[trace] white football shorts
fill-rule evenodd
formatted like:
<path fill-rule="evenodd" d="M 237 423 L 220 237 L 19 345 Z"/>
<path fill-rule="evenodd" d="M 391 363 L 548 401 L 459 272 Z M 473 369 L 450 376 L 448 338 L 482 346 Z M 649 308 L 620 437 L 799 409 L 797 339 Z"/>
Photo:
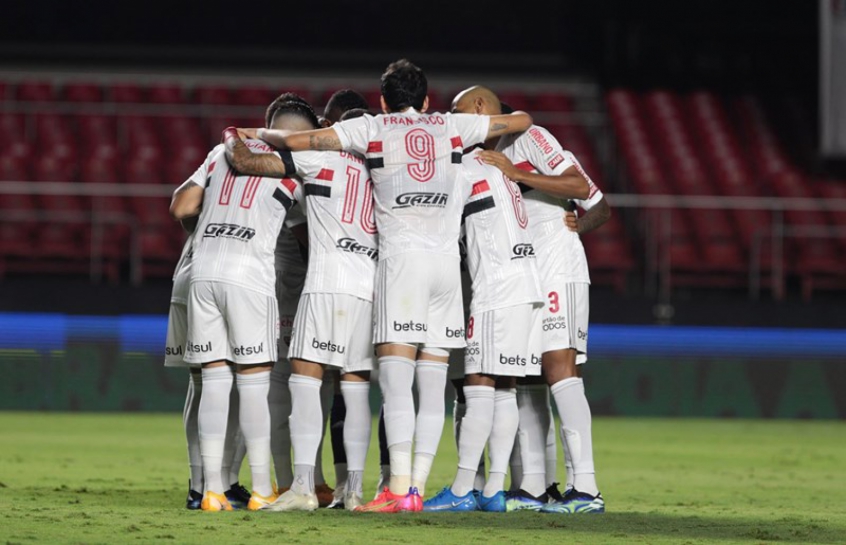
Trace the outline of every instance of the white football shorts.
<path fill-rule="evenodd" d="M 244 365 L 273 362 L 277 361 L 277 343 L 279 328 L 277 302 L 275 297 L 239 286 L 218 282 L 191 282 L 188 305 L 188 334 L 185 345 L 185 360 L 191 364 L 201 364 L 225 360 Z"/>
<path fill-rule="evenodd" d="M 531 371 L 532 375 L 540 375 L 540 354 L 530 346 L 533 339 L 538 340 L 538 336 L 533 334 L 541 308 L 539 304 L 523 304 L 514 306 L 473 313 L 468 321 L 467 332 L 467 346 L 465 350 L 465 374 L 479 374 L 514 377 L 524 377 Z"/>
<path fill-rule="evenodd" d="M 577 363 L 582 363 L 586 361 L 589 314 L 589 284 L 558 281 L 554 276 L 553 278 L 543 280 L 547 299 L 543 312 L 541 328 L 543 352 L 565 349 L 575 349 L 577 353 Z"/>
<path fill-rule="evenodd" d="M 378 263 L 376 279 L 374 307 L 374 340 L 376 344 L 391 343 L 424 344 L 431 347 L 445 348 L 462 348 L 466 345 L 459 261 L 459 257 L 428 253 L 410 252 L 394 256 Z"/>
<path fill-rule="evenodd" d="M 372 338 L 372 302 L 351 295 L 326 293 L 308 293 L 301 296 L 293 326 L 291 347 L 289 357 L 337 367 L 343 372 L 372 371 L 374 364 L 374 352 Z"/>
<path fill-rule="evenodd" d="M 167 367 L 189 367 L 189 365 L 184 359 L 185 342 L 188 328 L 187 305 L 183 303 L 172 301 L 169 310 L 164 365 Z"/>

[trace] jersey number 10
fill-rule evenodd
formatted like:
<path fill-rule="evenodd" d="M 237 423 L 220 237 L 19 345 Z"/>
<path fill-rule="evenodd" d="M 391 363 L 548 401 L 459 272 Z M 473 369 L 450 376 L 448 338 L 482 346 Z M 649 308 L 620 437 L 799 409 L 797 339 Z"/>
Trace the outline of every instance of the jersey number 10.
<path fill-rule="evenodd" d="M 347 177 L 346 189 L 342 212 L 342 222 L 349 224 L 353 223 L 357 205 L 357 199 L 361 174 L 361 170 L 348 164 L 346 171 Z M 369 178 L 365 183 L 364 195 L 363 198 L 364 202 L 361 210 L 360 223 L 361 228 L 368 234 L 373 234 L 377 231 L 374 219 L 373 200 L 373 186 L 372 182 Z"/>

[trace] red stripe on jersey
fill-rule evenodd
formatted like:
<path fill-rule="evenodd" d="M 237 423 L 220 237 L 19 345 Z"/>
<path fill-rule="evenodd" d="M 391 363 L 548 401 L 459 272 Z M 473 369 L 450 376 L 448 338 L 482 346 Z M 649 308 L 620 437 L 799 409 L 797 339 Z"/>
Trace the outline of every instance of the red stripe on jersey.
<path fill-rule="evenodd" d="M 216 165 L 216 160 L 209 165 L 208 172 L 208 174 L 211 174 L 213 172 Z"/>
<path fill-rule="evenodd" d="M 463 144 L 461 139 L 460 136 L 455 136 L 450 139 L 451 144 L 452 148 L 459 148 L 463 149 Z"/>
<path fill-rule="evenodd" d="M 471 196 L 475 196 L 476 195 L 490 190 L 489 184 L 485 179 L 474 184 L 472 189 Z"/>
<path fill-rule="evenodd" d="M 538 170 L 530 163 L 531 162 L 525 161 L 514 165 L 517 169 L 528 172 L 530 172 L 534 170 Z"/>
<path fill-rule="evenodd" d="M 382 141 L 374 141 L 368 143 L 367 153 L 383 153 L 383 145 Z"/>
<path fill-rule="evenodd" d="M 252 205 L 261 180 L 261 178 L 256 176 L 250 176 L 244 190 L 240 205 L 241 208 L 249 209 Z"/>
<path fill-rule="evenodd" d="M 235 181 L 236 175 L 235 171 L 229 168 L 224 178 L 223 185 L 220 196 L 219 201 L 219 205 L 228 205 L 230 201 L 231 194 L 233 190 Z"/>
<path fill-rule="evenodd" d="M 296 182 L 289 178 L 283 178 L 280 183 L 289 191 L 292 197 L 295 195 L 295 191 L 297 188 Z"/>
<path fill-rule="evenodd" d="M 324 168 L 317 174 L 316 179 L 328 181 L 332 181 L 334 177 L 334 171 L 330 169 L 326 169 Z"/>

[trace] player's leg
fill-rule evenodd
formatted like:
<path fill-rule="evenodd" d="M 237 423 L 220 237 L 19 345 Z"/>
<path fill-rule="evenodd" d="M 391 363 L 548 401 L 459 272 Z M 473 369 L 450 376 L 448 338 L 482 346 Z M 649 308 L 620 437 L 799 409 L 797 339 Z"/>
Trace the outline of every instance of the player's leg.
<path fill-rule="evenodd" d="M 187 509 L 200 509 L 204 484 L 198 425 L 198 414 L 200 401 L 202 393 L 201 369 L 191 369 L 189 376 L 189 384 L 183 414 L 183 422 L 186 435 L 190 474 L 189 489 L 186 505 Z"/>
<path fill-rule="evenodd" d="M 579 512 L 604 512 L 604 502 L 596 484 L 592 445 L 591 412 L 585 395 L 584 386 L 576 365 L 577 353 L 586 351 L 587 330 L 588 284 L 571 284 L 564 285 L 559 295 L 563 298 L 562 305 L 568 312 L 568 332 L 569 348 L 544 352 L 543 361 L 544 371 L 561 418 L 563 434 L 573 464 L 574 487 L 564 498 L 563 502 L 551 504 L 547 511 L 568 513 Z"/>
<path fill-rule="evenodd" d="M 234 379 L 233 369 L 227 364 L 228 350 L 227 332 L 224 318 L 216 297 L 216 286 L 210 282 L 193 282 L 189 288 L 188 309 L 188 331 L 185 347 L 185 361 L 192 365 L 201 365 L 203 389 L 198 410 L 198 430 L 204 477 L 204 495 L 201 506 L 203 510 L 216 511 L 233 509 L 224 494 L 227 487 L 222 474 L 222 469 L 230 395 Z"/>
<path fill-rule="evenodd" d="M 321 437 L 315 460 L 315 468 L 314 475 L 315 489 L 320 507 L 326 507 L 331 504 L 334 498 L 334 490 L 326 483 L 323 465 L 323 449 L 327 426 L 329 422 L 335 377 L 333 377 L 333 373 L 324 373 L 323 381 L 320 391 L 321 412 L 323 419 L 321 429 Z"/>
<path fill-rule="evenodd" d="M 290 431 L 293 450 L 293 481 L 290 490 L 281 495 L 270 509 L 276 511 L 313 510 L 318 508 L 314 477 L 317 455 L 323 434 L 323 411 L 321 401 L 321 390 L 323 386 L 324 366 L 316 361 L 322 359 L 318 351 L 320 330 L 325 327 L 320 321 L 323 314 L 321 307 L 325 302 L 316 294 L 304 294 L 300 299 L 294 323 L 290 353 L 292 373 L 289 382 L 292 405 L 290 421 Z M 313 339 L 316 346 L 312 346 Z"/>
<path fill-rule="evenodd" d="M 183 413 L 183 423 L 186 437 L 190 476 L 188 494 L 186 500 L 186 508 L 194 510 L 200 509 L 204 487 L 204 482 L 197 419 L 202 390 L 201 369 L 197 367 L 191 368 L 184 360 L 184 355 L 188 324 L 186 300 L 172 299 L 169 311 L 164 366 L 169 367 L 189 367 L 189 381 Z"/>
<path fill-rule="evenodd" d="M 384 407 L 384 401 L 380 406 L 378 429 L 378 437 L 380 461 L 380 475 L 376 489 L 377 497 L 381 491 L 389 485 L 391 472 L 390 469 L 390 456 L 387 444 L 387 438 L 385 426 Z"/>
<path fill-rule="evenodd" d="M 286 356 L 278 361 L 271 372 L 271 383 L 268 401 L 271 418 L 271 449 L 276 476 L 277 490 L 281 493 L 290 489 L 293 479 L 292 461 L 291 454 L 290 418 L 292 407 L 289 381 L 291 374 L 291 365 Z"/>
<path fill-rule="evenodd" d="M 337 376 L 333 382 L 333 395 L 329 423 L 331 441 L 336 480 L 333 500 L 328 508 L 343 508 L 344 504 L 343 500 L 348 474 L 348 467 L 346 453 L 344 446 L 344 423 L 346 415 L 346 407 L 341 388 L 341 379 Z"/>
<path fill-rule="evenodd" d="M 508 510 L 537 509 L 547 502 L 545 479 L 545 446 L 549 425 L 548 394 L 549 388 L 537 377 L 527 377 L 518 381 L 516 390 L 519 424 L 518 434 L 522 472 L 520 487 L 508 500 Z"/>
<path fill-rule="evenodd" d="M 480 508 L 485 511 L 501 512 L 506 510 L 505 485 L 505 478 L 515 441 L 519 420 L 516 396 L 516 380 L 512 377 L 500 377 L 497 382 L 494 398 L 494 412 L 493 419 L 495 424 L 492 428 L 489 441 L 490 470 L 487 481 L 480 497 Z"/>
<path fill-rule="evenodd" d="M 268 399 L 271 370 L 277 359 L 278 308 L 275 296 L 269 295 L 235 286 L 226 286 L 222 289 L 225 299 L 225 312 L 229 333 L 231 358 L 236 365 L 236 382 L 239 398 L 239 423 L 246 447 L 252 480 L 252 494 L 248 504 L 250 510 L 260 509 L 272 503 L 276 498 L 271 476 L 271 455 L 270 444 L 271 426 Z"/>
<path fill-rule="evenodd" d="M 364 474 L 367 452 L 369 448 L 372 423 L 372 418 L 369 399 L 370 381 L 369 371 L 344 373 L 341 385 L 342 394 L 345 399 L 345 404 L 348 408 L 343 431 L 343 444 L 347 462 L 347 481 L 344 492 L 343 505 L 347 510 L 353 510 L 363 504 L 363 490 Z"/>
<path fill-rule="evenodd" d="M 361 511 L 394 512 L 399 511 L 399 501 L 411 493 L 412 469 L 412 446 L 415 430 L 415 415 L 412 391 L 415 375 L 417 344 L 425 341 L 428 300 L 427 287 L 430 281 L 426 274 L 426 267 L 418 266 L 422 259 L 414 259 L 406 253 L 378 262 L 374 293 L 374 327 L 373 334 L 379 369 L 379 384 L 382 392 L 386 442 L 388 448 L 391 477 L 387 489 L 383 490 L 374 500 L 361 507 Z"/>
<path fill-rule="evenodd" d="M 545 476 L 546 492 L 551 502 L 563 499 L 558 487 L 557 470 L 557 444 L 558 428 L 552 410 L 551 402 L 548 407 L 550 424 L 546 439 L 545 450 Z"/>
<path fill-rule="evenodd" d="M 346 412 L 343 429 L 343 442 L 347 471 L 347 482 L 344 488 L 343 505 L 347 510 L 354 510 L 363 504 L 363 487 L 366 458 L 369 447 L 372 428 L 372 417 L 369 400 L 370 384 L 370 374 L 374 366 L 372 335 L 372 323 L 373 307 L 372 302 L 348 296 L 336 296 L 338 302 L 346 308 L 346 313 L 350 318 L 346 339 L 348 355 L 343 362 L 341 389 L 345 402 Z"/>
<path fill-rule="evenodd" d="M 418 489 L 421 496 L 425 495 L 425 487 L 443 431 L 445 416 L 445 402 L 444 397 L 447 378 L 449 349 L 465 347 L 465 326 L 459 261 L 458 257 L 439 260 L 434 268 L 429 258 L 430 298 L 427 315 L 427 341 L 418 354 L 416 370 L 416 377 L 419 405 L 416 423 L 412 486 Z"/>
<path fill-rule="evenodd" d="M 231 392 L 225 444 L 224 443 L 223 474 L 224 480 L 228 487 L 225 495 L 235 509 L 247 508 L 251 494 L 239 481 L 240 470 L 246 454 L 246 446 L 240 424 L 240 398 L 237 387 L 233 387 Z"/>

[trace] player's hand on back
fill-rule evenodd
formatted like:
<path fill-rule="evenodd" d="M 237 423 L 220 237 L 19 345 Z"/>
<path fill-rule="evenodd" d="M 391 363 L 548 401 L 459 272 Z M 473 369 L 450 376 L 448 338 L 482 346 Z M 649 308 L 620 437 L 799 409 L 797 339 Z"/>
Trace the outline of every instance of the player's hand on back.
<path fill-rule="evenodd" d="M 240 139 L 244 140 L 253 139 L 258 139 L 258 129 L 250 128 L 237 128 L 237 132 Z"/>
<path fill-rule="evenodd" d="M 578 219 L 575 213 L 570 211 L 565 212 L 564 221 L 568 229 L 572 232 L 578 233 Z"/>
<path fill-rule="evenodd" d="M 518 170 L 507 156 L 500 152 L 489 150 L 485 150 L 480 153 L 480 158 L 487 164 L 492 165 L 502 171 L 505 176 L 511 179 L 515 179 Z"/>

